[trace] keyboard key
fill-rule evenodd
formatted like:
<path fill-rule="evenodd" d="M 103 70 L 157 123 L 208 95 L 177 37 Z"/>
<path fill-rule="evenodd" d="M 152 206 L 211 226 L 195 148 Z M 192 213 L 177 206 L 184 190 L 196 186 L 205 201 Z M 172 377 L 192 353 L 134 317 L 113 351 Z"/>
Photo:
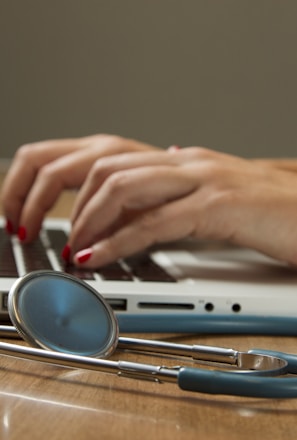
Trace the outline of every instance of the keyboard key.
<path fill-rule="evenodd" d="M 6 231 L 2 228 L 0 228 L 0 277 L 18 277 L 18 273 L 17 268 L 14 257 L 12 245 L 9 236 L 7 236 Z"/>
<path fill-rule="evenodd" d="M 65 264 L 62 266 L 64 272 L 74 276 L 77 278 L 84 280 L 93 280 L 95 279 L 93 270 L 83 269 L 78 268 L 73 265 L 69 264 Z"/>
<path fill-rule="evenodd" d="M 131 257 L 125 259 L 125 263 L 129 266 L 133 274 L 139 279 L 143 281 L 158 282 L 176 282 L 175 278 L 168 273 L 160 266 L 151 259 L 149 255 L 145 254 L 142 254 Z"/>
<path fill-rule="evenodd" d="M 80 279 L 87 280 L 93 280 L 95 279 L 93 271 L 88 269 L 80 269 L 71 264 L 66 264 L 61 255 L 64 247 L 67 241 L 67 234 L 63 230 L 47 229 L 47 234 L 51 247 L 55 253 L 56 256 L 64 272 L 74 276 Z"/>
<path fill-rule="evenodd" d="M 68 236 L 67 238 L 67 234 L 62 230 L 48 229 L 46 230 L 50 245 L 50 246 L 54 251 L 60 263 L 64 265 L 64 261 L 61 256 L 62 251 L 67 242 Z"/>
<path fill-rule="evenodd" d="M 121 266 L 119 262 L 115 262 L 115 263 L 110 264 L 95 270 L 101 275 L 102 278 L 106 280 L 123 281 L 132 281 L 133 279 L 132 273 L 126 270 Z"/>
<path fill-rule="evenodd" d="M 135 277 L 143 281 L 168 282 L 175 282 L 176 280 L 161 267 L 154 262 L 148 255 L 144 254 L 139 255 L 125 259 L 124 262 L 127 263 L 128 269 L 125 268 L 119 261 L 96 269 L 94 271 L 85 269 L 79 269 L 72 265 L 65 265 L 65 263 L 61 256 L 62 251 L 67 241 L 67 235 L 63 230 L 48 229 L 47 233 L 51 246 L 55 252 L 60 264 L 65 272 L 86 280 L 91 280 L 95 278 L 92 272 L 97 272 L 104 280 L 115 281 L 132 281 Z"/>
<path fill-rule="evenodd" d="M 42 242 L 41 242 L 40 238 L 34 241 L 34 242 L 27 244 L 22 245 L 22 250 L 26 272 L 29 272 L 39 270 L 51 270 L 52 266 L 49 260 L 45 249 Z"/>

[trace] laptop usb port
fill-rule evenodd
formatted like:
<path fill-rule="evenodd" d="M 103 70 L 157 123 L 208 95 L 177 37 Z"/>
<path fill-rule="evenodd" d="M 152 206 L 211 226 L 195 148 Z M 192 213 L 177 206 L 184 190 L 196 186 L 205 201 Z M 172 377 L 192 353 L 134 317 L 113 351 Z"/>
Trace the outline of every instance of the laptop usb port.
<path fill-rule="evenodd" d="M 105 298 L 106 301 L 113 310 L 118 311 L 126 311 L 127 309 L 127 300 L 123 299 L 109 298 Z"/>
<path fill-rule="evenodd" d="M 8 292 L 0 292 L 0 293 L 2 297 L 2 310 L 6 310 L 7 312 L 8 308 Z"/>

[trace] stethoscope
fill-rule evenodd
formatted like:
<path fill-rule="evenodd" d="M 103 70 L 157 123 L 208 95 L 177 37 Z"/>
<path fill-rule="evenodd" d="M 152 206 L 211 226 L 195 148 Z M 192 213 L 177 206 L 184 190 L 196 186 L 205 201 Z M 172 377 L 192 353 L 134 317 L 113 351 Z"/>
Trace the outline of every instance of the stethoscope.
<path fill-rule="evenodd" d="M 33 360 L 66 367 L 93 370 L 136 379 L 145 379 L 160 383 L 167 382 L 176 383 L 181 389 L 203 393 L 276 398 L 289 398 L 297 397 L 297 379 L 289 375 L 297 373 L 297 356 L 264 350 L 252 350 L 248 352 L 242 352 L 231 349 L 198 345 L 190 345 L 150 340 L 119 337 L 118 323 L 112 309 L 100 294 L 88 284 L 66 273 L 51 271 L 31 272 L 15 282 L 10 290 L 8 297 L 8 310 L 13 326 L 0 326 L 1 337 L 13 337 L 21 335 L 32 347 L 0 342 L 0 354 L 25 359 Z M 173 367 L 151 365 L 143 363 L 102 359 L 111 355 L 118 348 L 132 351 L 153 353 L 177 357 L 187 356 L 196 361 L 211 363 L 215 366 L 228 365 L 229 370 L 213 369 L 183 366 Z"/>

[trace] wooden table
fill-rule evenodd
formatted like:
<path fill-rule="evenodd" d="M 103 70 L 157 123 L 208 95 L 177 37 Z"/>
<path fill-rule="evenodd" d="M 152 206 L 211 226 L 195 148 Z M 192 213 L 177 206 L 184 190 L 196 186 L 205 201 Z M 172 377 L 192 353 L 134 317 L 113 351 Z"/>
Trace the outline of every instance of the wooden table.
<path fill-rule="evenodd" d="M 152 440 L 199 439 L 207 440 L 272 439 L 296 439 L 297 431 L 297 399 L 277 400 L 206 395 L 180 391 L 175 384 L 161 384 L 124 378 L 106 374 L 65 368 L 11 358 L 2 356 L 0 367 L 0 439 L 31 440 L 49 439 L 54 440 L 83 439 L 148 439 Z M 255 347 L 263 347 L 297 353 L 296 337 L 235 336 L 219 335 L 202 336 L 180 335 L 145 335 L 141 336 L 183 342 L 225 346 L 243 350 Z M 62 197 L 50 215 L 64 216 L 68 215 L 74 194 L 66 193 Z M 112 358 L 147 362 L 158 364 L 167 361 L 158 357 L 134 355 L 127 353 L 118 353 Z"/>

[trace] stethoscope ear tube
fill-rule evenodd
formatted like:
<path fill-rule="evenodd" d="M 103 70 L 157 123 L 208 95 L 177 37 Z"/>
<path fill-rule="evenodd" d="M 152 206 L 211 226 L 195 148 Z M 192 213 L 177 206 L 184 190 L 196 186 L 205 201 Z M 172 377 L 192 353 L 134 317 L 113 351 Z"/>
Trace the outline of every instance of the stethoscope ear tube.
<path fill-rule="evenodd" d="M 178 375 L 178 384 L 180 388 L 184 390 L 210 394 L 220 394 L 246 397 L 269 398 L 297 398 L 297 379 L 289 377 L 281 378 L 277 378 L 254 376 L 250 375 L 236 374 L 230 372 L 199 370 L 192 368 L 181 368 Z"/>

